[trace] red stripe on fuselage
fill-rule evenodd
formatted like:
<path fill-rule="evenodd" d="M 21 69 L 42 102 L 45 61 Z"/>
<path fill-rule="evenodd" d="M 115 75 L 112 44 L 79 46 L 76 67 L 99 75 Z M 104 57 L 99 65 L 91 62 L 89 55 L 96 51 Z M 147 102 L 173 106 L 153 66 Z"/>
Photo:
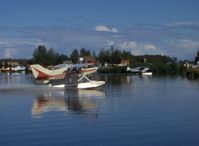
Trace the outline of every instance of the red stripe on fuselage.
<path fill-rule="evenodd" d="M 35 79 L 41 80 L 39 79 L 43 79 L 47 80 L 53 78 L 64 78 L 64 74 L 54 75 L 50 75 L 39 70 L 35 68 L 34 68 L 38 73 L 38 77 Z"/>

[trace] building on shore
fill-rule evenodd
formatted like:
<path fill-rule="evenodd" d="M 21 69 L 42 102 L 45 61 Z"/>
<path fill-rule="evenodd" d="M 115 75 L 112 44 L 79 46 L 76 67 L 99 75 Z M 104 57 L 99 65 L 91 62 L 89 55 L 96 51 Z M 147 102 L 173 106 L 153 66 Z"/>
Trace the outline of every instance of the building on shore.
<path fill-rule="evenodd" d="M 26 69 L 26 67 L 22 65 L 19 65 L 21 64 L 17 61 L 1 61 L 0 64 L 0 70 L 3 72 L 9 72 L 7 71 L 12 72 L 25 71 Z"/>

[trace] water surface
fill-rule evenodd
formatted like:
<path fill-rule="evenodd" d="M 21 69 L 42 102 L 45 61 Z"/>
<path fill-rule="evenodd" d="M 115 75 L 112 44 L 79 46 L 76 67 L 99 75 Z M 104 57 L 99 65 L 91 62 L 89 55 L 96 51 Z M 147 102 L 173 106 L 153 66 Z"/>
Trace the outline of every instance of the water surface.
<path fill-rule="evenodd" d="M 93 78 L 100 80 L 105 80 L 107 84 L 103 88 L 96 90 L 74 90 L 54 89 L 44 85 L 35 85 L 32 75 L 18 74 L 0 74 L 0 145 L 6 146 L 9 145 L 18 145 L 22 146 L 33 145 L 83 145 L 87 146 L 91 145 L 108 146 L 112 145 L 115 146 L 131 145 L 142 146 L 160 146 L 190 145 L 197 146 L 199 143 L 199 89 L 199 80 L 192 81 L 185 78 L 177 77 L 144 77 L 127 74 L 127 75 L 114 74 L 106 75 L 95 75 Z"/>

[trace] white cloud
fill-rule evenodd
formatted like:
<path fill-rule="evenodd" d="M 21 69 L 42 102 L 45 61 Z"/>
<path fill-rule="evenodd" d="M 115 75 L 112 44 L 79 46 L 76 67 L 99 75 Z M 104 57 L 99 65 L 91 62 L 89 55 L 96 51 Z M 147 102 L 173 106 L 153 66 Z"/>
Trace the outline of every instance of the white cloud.
<path fill-rule="evenodd" d="M 10 48 L 6 48 L 8 49 L 5 49 L 3 55 L 4 53 L 4 58 L 12 58 L 12 57 L 14 54 L 15 50 Z"/>
<path fill-rule="evenodd" d="M 115 33 L 118 33 L 118 30 L 116 28 L 112 28 L 111 31 Z"/>
<path fill-rule="evenodd" d="M 123 49 L 131 52 L 135 55 L 148 54 L 166 54 L 170 56 L 174 56 L 180 59 L 193 59 L 196 53 L 199 48 L 199 33 L 197 25 L 192 25 L 188 23 L 178 23 L 174 25 L 183 26 L 187 25 L 187 27 L 181 27 L 179 30 L 178 27 L 154 26 L 141 26 L 121 27 L 120 33 L 116 33 L 119 31 L 116 28 L 105 25 L 100 25 L 96 26 L 95 30 L 91 30 L 82 28 L 54 27 L 41 27 L 13 28 L 4 28 L 0 27 L 0 58 L 5 56 L 10 57 L 11 56 L 15 58 L 32 57 L 32 53 L 38 45 L 46 45 L 47 48 L 54 48 L 57 52 L 62 53 L 70 54 L 73 48 L 79 48 L 83 47 L 92 51 L 98 52 L 101 48 L 106 47 L 108 48 L 112 45 L 119 49 Z M 98 31 L 107 32 L 111 33 L 99 33 Z M 10 51 L 9 53 L 9 49 L 15 50 L 14 52 Z M 9 48 L 8 51 L 3 51 L 7 48 Z"/>
<path fill-rule="evenodd" d="M 149 50 L 156 50 L 157 48 L 152 44 L 143 44 L 143 48 Z"/>
<path fill-rule="evenodd" d="M 107 40 L 105 43 L 106 46 L 111 46 L 115 44 L 115 42 L 110 40 Z"/>
<path fill-rule="evenodd" d="M 7 41 L 0 38 L 0 46 L 4 46 L 9 44 Z"/>
<path fill-rule="evenodd" d="M 198 51 L 199 47 L 199 41 L 195 40 L 187 39 L 176 39 L 178 40 L 173 40 L 168 43 L 168 46 L 169 44 L 170 48 L 168 48 L 168 50 L 170 54 L 168 55 L 176 56 L 181 59 L 182 58 L 187 58 L 192 60 L 195 56 L 197 51 Z"/>
<path fill-rule="evenodd" d="M 124 35 L 120 35 L 117 34 L 112 36 L 114 37 L 112 38 L 121 39 L 125 37 Z"/>
<path fill-rule="evenodd" d="M 177 39 L 175 40 L 171 40 L 169 43 L 170 46 L 176 49 L 176 48 L 181 49 L 191 49 L 195 48 L 198 49 L 199 47 L 199 41 L 188 39 Z"/>
<path fill-rule="evenodd" d="M 131 41 L 129 42 L 124 42 L 120 44 L 119 43 L 119 47 L 121 47 L 123 49 L 134 49 L 138 47 L 136 43 L 137 42 Z"/>
<path fill-rule="evenodd" d="M 114 27 L 111 28 L 105 25 L 99 25 L 95 27 L 95 31 L 104 32 L 111 32 L 118 33 L 118 30 Z"/>
<path fill-rule="evenodd" d="M 186 26 L 197 25 L 198 27 L 199 23 L 199 22 L 176 22 L 172 23 L 166 24 L 166 26 L 171 27 L 175 27 Z"/>
<path fill-rule="evenodd" d="M 44 44 L 46 45 L 48 44 L 40 39 L 31 38 L 19 37 L 12 37 L 6 38 L 0 37 L 0 47 L 10 48 L 11 47 L 16 46 L 27 45 L 31 45 L 36 46 L 40 44 Z"/>
<path fill-rule="evenodd" d="M 199 46 L 199 41 L 195 41 L 186 39 L 181 39 L 183 40 L 179 40 L 176 44 L 179 48 L 183 48 L 188 49 L 197 48 L 198 50 Z"/>
<path fill-rule="evenodd" d="M 151 54 L 165 54 L 165 52 L 164 52 L 154 45 L 149 43 L 137 43 L 134 41 L 124 41 L 126 42 L 119 43 L 117 46 L 122 49 L 126 50 L 131 51 L 132 54 L 136 55 Z"/>

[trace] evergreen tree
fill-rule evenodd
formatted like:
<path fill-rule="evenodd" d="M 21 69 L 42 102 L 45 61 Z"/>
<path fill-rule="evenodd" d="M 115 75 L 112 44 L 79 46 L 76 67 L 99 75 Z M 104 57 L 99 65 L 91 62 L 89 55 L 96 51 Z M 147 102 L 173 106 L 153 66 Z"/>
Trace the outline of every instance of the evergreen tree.
<path fill-rule="evenodd" d="M 74 49 L 71 54 L 70 56 L 70 60 L 71 59 L 73 63 L 78 63 L 78 60 L 79 54 L 77 49 Z"/>
<path fill-rule="evenodd" d="M 58 60 L 57 58 L 56 64 L 60 64 L 64 62 L 62 61 L 65 61 L 69 59 L 67 55 L 61 54 L 60 56 L 59 54 Z"/>
<path fill-rule="evenodd" d="M 92 54 L 93 57 L 96 58 L 97 58 L 95 51 L 93 51 Z"/>
<path fill-rule="evenodd" d="M 43 65 L 54 65 L 58 64 L 59 61 L 61 63 L 60 56 L 63 57 L 63 56 L 60 55 L 56 52 L 55 51 L 53 48 L 50 48 L 48 51 L 47 48 L 44 46 L 38 46 L 38 48 L 34 50 L 33 56 L 32 60 L 34 64 L 35 63 Z M 62 59 L 64 58 L 61 58 L 61 60 Z"/>
<path fill-rule="evenodd" d="M 112 51 L 111 54 L 111 63 L 114 64 L 119 64 L 121 61 L 121 51 L 116 49 L 117 50 L 114 49 L 112 50 L 110 51 Z"/>
<path fill-rule="evenodd" d="M 131 60 L 133 57 L 133 56 L 130 51 L 126 51 L 124 49 L 121 53 L 121 59 L 127 59 Z"/>
<path fill-rule="evenodd" d="M 197 54 L 195 58 L 195 62 L 198 62 L 199 60 L 199 51 L 197 51 Z"/>
<path fill-rule="evenodd" d="M 0 70 L 3 66 L 3 63 L 1 61 L 0 66 Z"/>
<path fill-rule="evenodd" d="M 83 48 L 81 48 L 80 51 L 80 55 L 81 57 L 86 56 L 90 56 L 91 55 L 90 51 Z"/>
<path fill-rule="evenodd" d="M 33 55 L 33 62 L 36 63 L 44 65 L 47 65 L 48 64 L 47 57 L 47 50 L 45 46 L 38 46 L 38 48 L 34 50 Z"/>
<path fill-rule="evenodd" d="M 49 49 L 47 53 L 46 60 L 48 63 L 48 65 L 56 65 L 57 61 L 59 57 L 59 54 L 54 51 L 54 49 L 50 48 L 52 49 Z"/>
<path fill-rule="evenodd" d="M 103 66 L 106 62 L 107 63 L 110 64 L 111 62 L 111 57 L 110 59 L 111 55 L 110 57 L 110 51 L 105 49 L 102 49 L 99 53 L 98 58 L 100 62 L 100 64 L 101 62 Z"/>

